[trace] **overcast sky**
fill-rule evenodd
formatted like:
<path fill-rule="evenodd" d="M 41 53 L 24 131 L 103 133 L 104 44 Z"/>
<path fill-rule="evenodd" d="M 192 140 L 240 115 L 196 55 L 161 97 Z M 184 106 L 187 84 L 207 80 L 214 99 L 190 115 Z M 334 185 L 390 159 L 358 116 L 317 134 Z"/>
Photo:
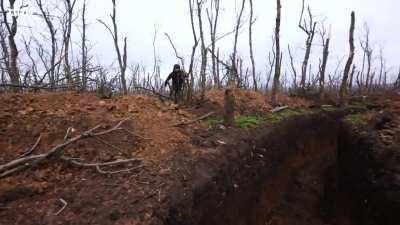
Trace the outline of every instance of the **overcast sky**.
<path fill-rule="evenodd" d="M 159 30 L 156 42 L 157 53 L 161 63 L 163 73 L 167 73 L 177 61 L 167 39 L 164 35 L 166 31 L 172 38 L 180 54 L 187 56 L 188 63 L 193 40 L 191 30 L 187 0 L 117 0 L 118 25 L 120 32 L 120 37 L 128 36 L 128 60 L 130 64 L 141 63 L 151 70 L 153 62 L 153 49 L 152 45 L 154 30 Z M 371 39 L 377 57 L 380 45 L 383 49 L 385 57 L 389 66 L 393 66 L 393 72 L 397 71 L 400 63 L 398 59 L 400 47 L 398 39 L 400 32 L 400 17 L 398 13 L 400 6 L 400 0 L 306 0 L 306 4 L 310 5 L 316 20 L 323 21 L 327 27 L 332 26 L 331 58 L 329 62 L 330 68 L 334 68 L 338 60 L 348 55 L 348 34 L 350 19 L 350 14 L 353 9 L 356 13 L 356 39 L 362 37 L 362 29 L 364 22 L 368 22 L 371 32 Z M 88 0 L 89 41 L 94 45 L 91 53 L 102 63 L 109 65 L 116 59 L 111 38 L 104 27 L 95 20 L 100 18 L 108 23 L 112 5 L 111 0 Z M 257 72 L 264 72 L 268 53 L 270 49 L 276 14 L 276 0 L 253 0 L 256 20 L 253 34 Z M 287 44 L 290 44 L 296 56 L 296 62 L 300 63 L 304 54 L 305 35 L 297 26 L 302 4 L 301 0 L 282 0 L 282 45 L 286 55 Z M 221 12 L 218 33 L 220 35 L 230 31 L 234 28 L 234 24 L 239 1 L 231 0 L 221 0 Z M 246 23 L 241 32 L 239 47 L 239 53 L 248 63 L 248 0 L 244 17 Z M 226 57 L 232 50 L 233 37 L 231 36 L 220 41 L 217 46 L 224 52 Z M 321 54 L 320 43 L 320 37 L 316 36 L 312 52 L 316 58 Z M 40 21 L 28 19 L 23 19 L 24 26 L 36 27 Z M 358 61 L 363 56 L 357 39 L 357 53 Z M 79 24 L 77 24 L 73 32 L 76 39 L 79 34 Z M 318 60 L 313 60 L 312 63 L 315 69 L 318 65 Z M 81 0 L 78 0 L 78 8 L 81 9 Z M 288 64 L 286 56 L 285 57 L 284 68 Z M 207 42 L 209 42 L 209 35 L 206 31 Z M 26 27 L 23 32 L 29 32 Z M 203 23 L 208 24 L 205 19 Z"/>

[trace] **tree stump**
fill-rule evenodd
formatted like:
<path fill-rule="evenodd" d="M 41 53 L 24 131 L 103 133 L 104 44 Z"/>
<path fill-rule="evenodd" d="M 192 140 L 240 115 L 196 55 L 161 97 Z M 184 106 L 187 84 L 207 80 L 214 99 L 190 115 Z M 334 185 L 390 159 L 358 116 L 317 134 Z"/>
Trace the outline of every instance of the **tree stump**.
<path fill-rule="evenodd" d="M 224 99 L 224 125 L 227 126 L 232 126 L 234 125 L 234 121 L 235 103 L 235 99 L 234 94 L 232 89 L 228 88 L 227 90 L 226 88 Z"/>

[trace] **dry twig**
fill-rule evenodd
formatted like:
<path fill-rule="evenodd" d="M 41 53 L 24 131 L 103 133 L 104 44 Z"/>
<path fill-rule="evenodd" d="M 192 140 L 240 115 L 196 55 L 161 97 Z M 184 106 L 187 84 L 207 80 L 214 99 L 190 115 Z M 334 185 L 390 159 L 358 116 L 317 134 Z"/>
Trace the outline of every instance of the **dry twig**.
<path fill-rule="evenodd" d="M 281 106 L 283 107 L 278 107 L 271 110 L 271 113 L 276 113 L 284 110 L 289 108 L 289 106 Z"/>
<path fill-rule="evenodd" d="M 26 151 L 17 158 L 22 158 L 30 155 L 35 151 L 39 144 L 41 140 L 42 135 L 40 135 L 34 145 L 27 151 Z"/>
<path fill-rule="evenodd" d="M 186 122 L 178 123 L 174 125 L 175 127 L 189 125 L 205 119 L 215 114 L 215 112 L 210 112 L 206 114 L 193 120 L 188 121 Z"/>
<path fill-rule="evenodd" d="M 58 215 L 66 208 L 68 204 L 64 199 L 61 198 L 59 199 L 60 201 L 63 205 L 61 209 L 54 214 L 55 215 L 57 216 Z"/>
<path fill-rule="evenodd" d="M 120 171 L 111 172 L 103 171 L 98 167 L 103 166 L 108 166 L 132 162 L 135 161 L 142 161 L 139 159 L 133 158 L 135 159 L 118 160 L 113 162 L 99 163 L 82 163 L 81 160 L 77 159 L 70 158 L 63 156 L 66 147 L 81 140 L 93 137 L 94 138 L 119 130 L 125 130 L 127 129 L 121 128 L 122 124 L 128 119 L 124 119 L 117 124 L 113 127 L 107 130 L 103 131 L 96 132 L 102 125 L 98 125 L 72 138 L 68 139 L 68 134 L 70 129 L 68 129 L 67 134 L 64 138 L 64 142 L 52 148 L 49 152 L 42 154 L 34 155 L 30 156 L 29 154 L 31 154 L 38 144 L 40 140 L 40 137 L 31 150 L 26 153 L 22 156 L 12 161 L 2 165 L 0 165 L 0 179 L 9 176 L 18 172 L 34 166 L 43 161 L 49 159 L 53 157 L 57 157 L 77 165 L 85 167 L 96 167 L 99 172 L 108 174 L 112 173 L 116 173 Z M 123 170 L 124 172 L 127 171 L 134 170 L 132 169 Z"/>

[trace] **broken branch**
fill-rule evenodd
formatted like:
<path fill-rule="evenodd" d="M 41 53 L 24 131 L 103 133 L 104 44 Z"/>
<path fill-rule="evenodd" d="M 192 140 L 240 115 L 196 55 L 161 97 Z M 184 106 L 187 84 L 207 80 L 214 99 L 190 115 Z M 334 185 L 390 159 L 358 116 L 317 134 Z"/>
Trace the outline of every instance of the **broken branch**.
<path fill-rule="evenodd" d="M 64 143 L 58 145 L 54 147 L 48 152 L 44 154 L 35 155 L 31 156 L 27 155 L 23 157 L 21 157 L 3 165 L 0 165 L 0 179 L 11 175 L 31 167 L 41 162 L 54 156 L 81 166 L 92 167 L 107 166 L 125 163 L 136 161 L 142 161 L 139 159 L 134 159 L 118 160 L 113 162 L 103 163 L 91 163 L 89 164 L 80 162 L 80 160 L 65 157 L 63 154 L 66 147 L 80 140 L 92 137 L 94 138 L 119 130 L 123 130 L 122 125 L 128 119 L 124 119 L 118 123 L 113 127 L 107 130 L 95 133 L 102 125 L 98 125 L 90 129 L 75 137 L 68 139 L 64 137 Z M 38 145 L 40 140 L 39 138 L 34 147 Z M 27 152 L 30 154 L 32 152 L 31 150 Z"/>
<path fill-rule="evenodd" d="M 208 113 L 204 115 L 193 120 L 192 120 L 185 122 L 179 123 L 174 125 L 175 127 L 189 125 L 205 119 L 215 114 L 215 112 L 211 112 L 209 113 Z"/>
<path fill-rule="evenodd" d="M 61 198 L 59 199 L 60 201 L 63 205 L 61 209 L 54 214 L 55 215 L 57 216 L 58 215 L 66 208 L 68 204 L 64 199 Z"/>
<path fill-rule="evenodd" d="M 39 144 L 41 140 L 42 135 L 41 134 L 33 146 L 27 151 L 26 151 L 17 158 L 21 158 L 31 155 L 33 153 Z"/>
<path fill-rule="evenodd" d="M 283 107 L 278 107 L 271 110 L 271 113 L 276 113 L 284 110 L 289 108 L 289 106 L 281 106 Z"/>

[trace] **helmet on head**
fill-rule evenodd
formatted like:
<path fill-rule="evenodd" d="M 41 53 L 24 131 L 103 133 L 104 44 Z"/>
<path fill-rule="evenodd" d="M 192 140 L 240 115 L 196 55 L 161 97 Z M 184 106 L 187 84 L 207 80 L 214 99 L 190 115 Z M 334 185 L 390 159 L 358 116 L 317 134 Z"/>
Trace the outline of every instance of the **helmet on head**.
<path fill-rule="evenodd" d="M 173 70 L 174 71 L 180 70 L 180 65 L 179 64 L 175 64 Z"/>

